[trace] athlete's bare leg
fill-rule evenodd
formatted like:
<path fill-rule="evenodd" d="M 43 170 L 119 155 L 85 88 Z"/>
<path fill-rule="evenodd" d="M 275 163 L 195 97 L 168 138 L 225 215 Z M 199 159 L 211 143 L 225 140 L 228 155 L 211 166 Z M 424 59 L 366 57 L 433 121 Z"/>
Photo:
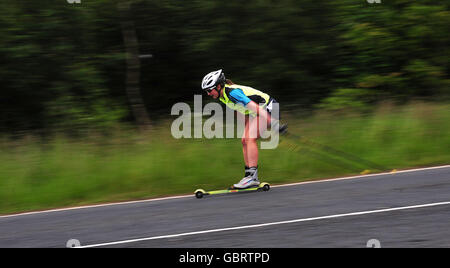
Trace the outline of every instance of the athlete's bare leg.
<path fill-rule="evenodd" d="M 259 154 L 258 150 L 257 139 L 260 137 L 258 129 L 258 118 L 250 117 L 246 122 L 244 133 L 242 140 L 244 159 L 245 163 L 247 167 L 258 167 L 258 160 Z"/>

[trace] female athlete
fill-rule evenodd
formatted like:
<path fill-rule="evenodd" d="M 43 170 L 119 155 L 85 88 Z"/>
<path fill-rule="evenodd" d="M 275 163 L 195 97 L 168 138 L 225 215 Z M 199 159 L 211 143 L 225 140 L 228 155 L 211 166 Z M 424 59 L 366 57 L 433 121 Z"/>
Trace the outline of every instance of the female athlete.
<path fill-rule="evenodd" d="M 279 122 L 271 118 L 272 110 L 272 105 L 278 102 L 267 94 L 253 88 L 241 85 L 236 85 L 231 80 L 226 79 L 222 70 L 218 70 L 210 73 L 205 76 L 202 81 L 201 87 L 207 94 L 215 99 L 219 98 L 226 106 L 236 111 L 240 114 L 245 117 L 245 127 L 242 139 L 244 161 L 245 163 L 245 177 L 232 187 L 239 189 L 259 186 L 260 182 L 258 178 L 258 150 L 257 141 L 260 137 L 260 129 L 259 122 L 266 122 L 267 126 L 272 126 L 272 130 L 276 127 L 281 135 L 287 131 L 287 125 L 283 125 L 279 126 Z"/>

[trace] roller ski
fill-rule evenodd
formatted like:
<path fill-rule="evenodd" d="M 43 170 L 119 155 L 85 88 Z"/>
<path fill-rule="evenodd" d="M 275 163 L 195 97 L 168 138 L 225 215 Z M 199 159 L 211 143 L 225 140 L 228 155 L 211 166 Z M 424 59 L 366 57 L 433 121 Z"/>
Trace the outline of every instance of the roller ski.
<path fill-rule="evenodd" d="M 235 184 L 226 190 L 222 190 L 207 192 L 201 189 L 195 190 L 195 195 L 197 198 L 201 198 L 205 195 L 223 194 L 232 193 L 244 192 L 255 191 L 269 191 L 270 187 L 269 183 L 261 183 L 258 179 L 257 167 L 252 167 L 250 168 L 246 167 L 245 172 L 245 177 Z"/>
<path fill-rule="evenodd" d="M 197 189 L 195 192 L 195 197 L 199 199 L 204 197 L 205 196 L 209 195 L 226 194 L 233 193 L 246 192 L 257 191 L 255 192 L 265 191 L 269 191 L 270 189 L 270 184 L 266 182 L 262 182 L 264 183 L 260 183 L 257 185 L 246 188 L 235 188 L 234 185 L 229 188 L 224 190 L 206 191 L 202 189 Z"/>

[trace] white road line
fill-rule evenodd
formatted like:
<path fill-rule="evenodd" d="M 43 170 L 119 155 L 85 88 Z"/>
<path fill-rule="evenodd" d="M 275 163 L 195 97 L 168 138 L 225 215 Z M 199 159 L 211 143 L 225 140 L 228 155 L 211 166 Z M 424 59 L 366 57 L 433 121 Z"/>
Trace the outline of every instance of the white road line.
<path fill-rule="evenodd" d="M 446 202 L 433 203 L 418 205 L 383 209 L 368 211 L 348 213 L 317 217 L 298 219 L 291 220 L 259 224 L 216 229 L 184 233 L 158 236 L 143 238 L 127 240 L 97 244 L 82 246 L 77 248 L 90 248 L 115 245 L 126 244 L 145 241 L 178 237 L 212 233 L 245 229 L 264 227 L 276 225 L 289 224 L 293 223 L 306 222 L 329 219 L 363 215 L 380 213 L 387 212 L 421 208 L 440 206 L 446 205 L 450 205 L 450 201 Z"/>
<path fill-rule="evenodd" d="M 43 214 L 55 212 L 60 212 L 74 210 L 84 209 L 95 208 L 113 206 L 120 205 L 135 204 L 149 202 L 165 200 L 177 199 L 189 197 L 193 197 L 193 194 L 189 195 L 172 196 L 163 198 L 146 199 L 144 200 L 127 201 L 123 202 L 109 203 L 94 205 L 90 205 L 74 207 L 65 208 L 39 211 L 28 212 L 17 214 L 8 215 L 0 216 L 0 219 L 4 218 L 8 218 L 22 216 L 32 215 L 39 214 Z"/>
<path fill-rule="evenodd" d="M 94 205 L 81 206 L 65 208 L 48 210 L 28 212 L 16 214 L 0 216 L 0 219 L 14 217 L 41 214 L 74 210 L 94 208 L 112 206 L 122 205 L 143 203 L 150 202 L 167 200 L 185 198 L 192 197 L 195 195 L 191 194 L 192 195 L 184 195 L 167 197 L 142 200 L 110 203 Z M 329 179 L 309 181 L 303 182 L 278 185 L 270 186 L 273 188 L 282 187 L 286 187 L 305 184 L 320 183 L 335 181 L 347 180 L 377 176 L 381 176 L 422 171 L 438 169 L 446 168 L 450 168 L 450 165 L 440 166 L 406 170 L 391 172 L 362 175 Z"/>
<path fill-rule="evenodd" d="M 329 182 L 336 181 L 350 180 L 354 179 L 371 177 L 378 176 L 391 175 L 395 174 L 408 173 L 413 172 L 430 170 L 446 168 L 450 168 L 450 165 L 445 165 L 443 166 L 438 166 L 434 167 L 422 168 L 403 170 L 397 171 L 397 170 L 389 172 L 360 175 L 344 177 L 327 179 L 322 179 L 302 182 L 271 186 L 271 188 L 280 187 L 285 187 L 299 185 L 315 183 Z"/>

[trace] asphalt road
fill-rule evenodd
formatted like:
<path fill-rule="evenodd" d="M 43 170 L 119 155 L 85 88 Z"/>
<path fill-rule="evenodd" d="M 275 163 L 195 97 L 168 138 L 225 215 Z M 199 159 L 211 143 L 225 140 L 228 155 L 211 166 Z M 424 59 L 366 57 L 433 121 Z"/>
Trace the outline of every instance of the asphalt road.
<path fill-rule="evenodd" d="M 65 247 L 68 240 L 77 239 L 84 247 L 150 247 L 205 248 L 218 247 L 222 248 L 309 247 L 365 247 L 370 239 L 377 239 L 383 247 L 450 247 L 450 166 L 378 175 L 363 176 L 356 178 L 331 180 L 311 183 L 274 187 L 268 192 L 257 192 L 210 196 L 200 199 L 190 196 L 141 202 L 92 207 L 0 217 L 0 247 Z"/>

